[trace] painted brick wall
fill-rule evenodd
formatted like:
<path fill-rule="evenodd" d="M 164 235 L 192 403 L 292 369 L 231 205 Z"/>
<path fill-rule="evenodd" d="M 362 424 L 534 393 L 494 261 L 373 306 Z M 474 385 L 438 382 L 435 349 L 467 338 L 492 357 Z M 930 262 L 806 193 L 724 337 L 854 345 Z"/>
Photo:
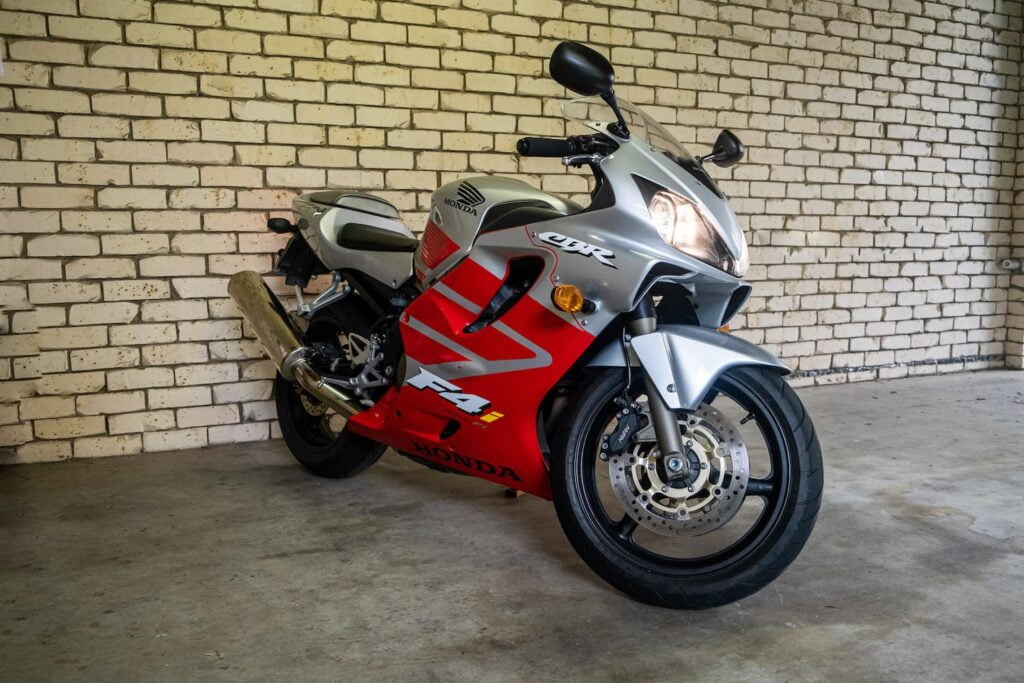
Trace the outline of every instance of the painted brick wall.
<path fill-rule="evenodd" d="M 246 333 L 225 293 L 226 276 L 240 269 L 268 270 L 281 240 L 263 229 L 267 216 L 286 209 L 295 192 L 332 186 L 376 190 L 399 206 L 409 226 L 422 227 L 430 191 L 444 181 L 474 173 L 504 173 L 579 199 L 588 186 L 584 175 L 563 172 L 556 160 L 518 159 L 511 153 L 517 136 L 565 134 L 557 109 L 564 91 L 544 75 L 545 59 L 559 38 L 586 41 L 609 55 L 619 71 L 620 95 L 646 107 L 696 149 L 705 150 L 721 127 L 734 129 L 749 147 L 748 161 L 729 172 L 715 170 L 750 232 L 755 295 L 736 325 L 742 335 L 768 345 L 802 373 L 798 382 L 831 382 L 1021 364 L 1024 323 L 1024 280 L 997 269 L 996 260 L 1011 255 L 1015 189 L 1021 193 L 1020 117 L 1021 5 L 1020 1 L 626 0 L 563 3 L 556 0 L 214 0 L 191 3 L 132 0 L 0 0 L 5 73 L 0 79 L 0 319 L 0 460 L 7 462 L 113 455 L 273 437 L 272 368 Z M 1017 213 L 1016 256 L 1024 256 L 1024 215 Z"/>
<path fill-rule="evenodd" d="M 1008 315 L 1006 351 L 1006 366 L 1019 369 L 1024 368 L 1024 267 L 1012 273 L 1008 297 Z M 1024 264 L 1024 106 L 1019 106 L 1018 138 L 1016 159 L 1017 163 L 1015 182 L 1015 200 L 1013 208 L 1013 221 L 1011 254 L 1013 259 L 1019 263 Z M 1019 105 L 1024 105 L 1024 80 L 1022 82 Z"/>

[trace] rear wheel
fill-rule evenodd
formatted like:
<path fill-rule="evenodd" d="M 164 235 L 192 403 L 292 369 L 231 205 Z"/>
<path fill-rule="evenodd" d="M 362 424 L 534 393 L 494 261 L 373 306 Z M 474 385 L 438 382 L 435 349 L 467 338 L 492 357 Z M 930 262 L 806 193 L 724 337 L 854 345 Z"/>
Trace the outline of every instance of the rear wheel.
<path fill-rule="evenodd" d="M 750 595 L 774 580 L 797 556 L 811 533 L 820 503 L 823 482 L 820 449 L 811 420 L 794 392 L 778 374 L 762 367 L 731 368 L 717 380 L 697 411 L 677 415 L 685 449 L 684 458 L 662 458 L 645 414 L 646 400 L 640 380 L 627 389 L 621 369 L 602 371 L 582 392 L 561 436 L 562 456 L 553 458 L 551 470 L 554 499 L 561 524 L 571 543 L 590 567 L 612 585 L 642 602 L 674 608 L 697 609 L 722 605 Z M 607 439 L 617 431 L 624 409 L 636 413 L 639 429 L 622 452 L 611 451 Z"/>
<path fill-rule="evenodd" d="M 304 467 L 319 476 L 334 478 L 350 477 L 364 470 L 377 461 L 386 449 L 384 445 L 348 431 L 344 418 L 309 394 L 298 385 L 278 375 L 275 381 L 275 401 L 283 437 L 291 453 Z M 314 315 L 307 331 L 307 339 L 323 355 L 334 360 L 334 374 L 356 376 L 364 362 L 370 334 L 370 319 L 354 301 L 344 301 Z"/>

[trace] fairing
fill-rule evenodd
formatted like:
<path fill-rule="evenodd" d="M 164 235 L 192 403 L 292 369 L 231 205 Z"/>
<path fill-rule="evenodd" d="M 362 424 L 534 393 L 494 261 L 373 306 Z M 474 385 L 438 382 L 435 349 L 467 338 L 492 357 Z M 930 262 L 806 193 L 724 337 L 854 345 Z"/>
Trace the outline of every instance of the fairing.
<path fill-rule="evenodd" d="M 406 365 L 402 384 L 391 390 L 370 409 L 349 419 L 349 429 L 411 455 L 550 499 L 549 480 L 537 433 L 537 410 L 546 395 L 592 342 L 594 337 L 570 316 L 554 313 L 532 296 L 524 296 L 496 322 L 476 332 L 465 332 L 501 285 L 504 274 L 498 275 L 472 257 L 462 261 L 409 306 L 401 316 L 400 329 L 406 353 Z M 550 276 L 556 259 L 542 248 L 534 248 L 532 254 L 545 260 L 544 271 L 533 288 L 540 297 L 554 286 Z M 531 251 L 525 229 L 518 227 L 523 251 Z"/>
<path fill-rule="evenodd" d="M 636 175 L 700 203 L 724 225 L 736 224 L 724 200 L 640 136 L 618 140 L 619 148 L 601 161 L 600 171 L 614 194 L 614 201 L 604 207 L 583 209 L 558 197 L 508 178 L 473 178 L 447 184 L 433 194 L 427 233 L 413 263 L 424 292 L 404 310 L 399 323 L 407 359 L 401 382 L 369 410 L 349 419 L 353 430 L 409 454 L 541 496 L 549 496 L 547 470 L 539 445 L 537 419 L 543 400 L 605 327 L 621 314 L 630 311 L 653 283 L 651 274 L 656 267 L 673 266 L 672 282 L 686 288 L 696 303 L 702 323 L 712 328 L 724 323 L 734 291 L 747 286 L 741 280 L 672 248 L 656 233 Z M 466 331 L 500 288 L 514 258 L 542 258 L 543 271 L 525 295 L 493 323 L 474 333 Z M 490 212 L 510 202 L 544 202 L 564 215 L 525 225 L 482 231 Z M 578 285 L 593 307 L 588 313 L 566 314 L 552 305 L 551 290 L 557 283 Z M 743 239 L 737 224 L 730 240 Z M 594 130 L 605 130 L 603 122 L 590 122 Z"/>
<path fill-rule="evenodd" d="M 455 245 L 455 249 L 439 262 L 432 264 L 423 258 L 422 248 L 418 250 L 414 262 L 417 277 L 426 285 L 435 280 L 469 253 L 475 242 L 482 226 L 494 210 L 512 203 L 531 203 L 542 204 L 567 215 L 581 211 L 582 207 L 564 198 L 537 189 L 522 181 L 510 178 L 480 176 L 452 182 L 438 188 L 432 195 L 427 231 L 436 229 Z"/>
<path fill-rule="evenodd" d="M 737 218 L 724 197 L 686 148 L 664 127 L 634 104 L 624 100 L 618 101 L 629 127 L 629 138 L 623 138 L 612 133 L 608 126 L 616 120 L 609 108 L 598 98 L 589 97 L 572 100 L 563 104 L 562 113 L 567 118 L 610 137 L 619 143 L 618 160 L 612 154 L 601 164 L 614 174 L 633 173 L 649 180 L 692 201 L 709 216 L 713 227 L 726 244 L 733 255 L 738 258 L 745 249 L 745 236 Z M 618 191 L 622 184 L 612 181 Z M 648 203 L 643 202 L 645 211 Z"/>

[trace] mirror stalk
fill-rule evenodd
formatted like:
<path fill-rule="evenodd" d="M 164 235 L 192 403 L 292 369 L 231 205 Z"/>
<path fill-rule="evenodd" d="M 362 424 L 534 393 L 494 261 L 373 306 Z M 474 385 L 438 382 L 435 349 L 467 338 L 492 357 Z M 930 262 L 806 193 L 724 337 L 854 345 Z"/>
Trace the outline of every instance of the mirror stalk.
<path fill-rule="evenodd" d="M 710 153 L 702 156 L 696 156 L 695 159 L 702 167 L 706 161 L 711 161 L 720 167 L 727 168 L 734 165 L 744 158 L 745 152 L 742 142 L 730 130 L 723 130 L 719 135 Z"/>
<path fill-rule="evenodd" d="M 629 131 L 623 116 L 619 107 L 613 89 L 600 93 L 601 97 L 612 110 L 616 116 L 617 122 L 608 127 L 609 131 L 615 135 L 623 139 L 629 139 L 630 135 Z"/>

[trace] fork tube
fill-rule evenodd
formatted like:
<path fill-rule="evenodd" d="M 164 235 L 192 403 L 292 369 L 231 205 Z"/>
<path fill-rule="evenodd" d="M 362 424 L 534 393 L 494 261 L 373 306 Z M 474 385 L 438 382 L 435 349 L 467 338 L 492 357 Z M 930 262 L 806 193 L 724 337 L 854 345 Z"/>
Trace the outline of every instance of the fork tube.
<path fill-rule="evenodd" d="M 684 452 L 676 415 L 665 403 L 660 394 L 655 383 L 642 367 L 644 375 L 644 381 L 650 409 L 651 418 L 662 456 L 679 456 L 685 467 L 689 461 L 683 456 Z M 633 320 L 628 325 L 631 335 L 638 336 L 655 332 L 658 323 L 651 296 L 646 296 L 635 309 Z"/>

